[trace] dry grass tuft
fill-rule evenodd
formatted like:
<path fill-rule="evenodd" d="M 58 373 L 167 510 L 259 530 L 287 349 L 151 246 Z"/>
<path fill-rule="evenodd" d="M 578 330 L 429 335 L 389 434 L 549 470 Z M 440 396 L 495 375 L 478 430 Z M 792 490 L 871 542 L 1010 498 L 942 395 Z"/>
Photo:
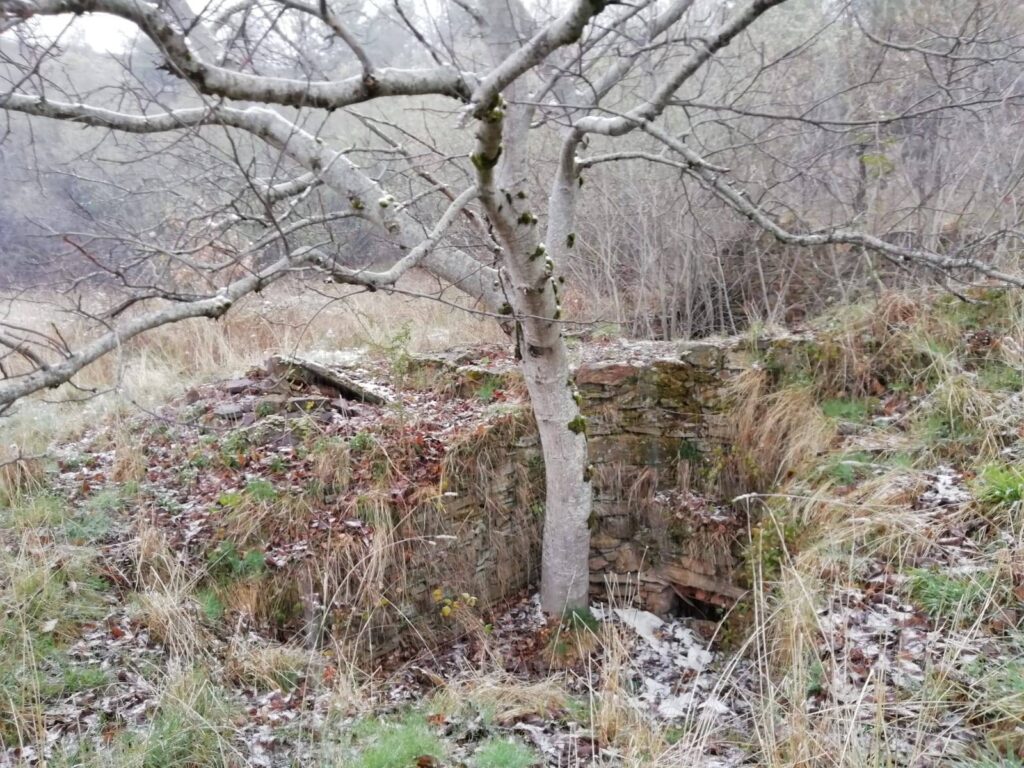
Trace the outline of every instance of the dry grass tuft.
<path fill-rule="evenodd" d="M 0 506 L 10 507 L 16 504 L 19 500 L 42 491 L 45 483 L 45 468 L 41 458 L 30 458 L 14 457 L 0 462 Z"/>
<path fill-rule="evenodd" d="M 142 526 L 135 541 L 134 558 L 138 590 L 134 607 L 135 619 L 148 629 L 153 639 L 164 645 L 175 659 L 188 661 L 206 656 L 209 652 L 211 638 L 201 622 L 201 609 L 193 594 L 201 574 L 190 574 L 173 554 L 164 536 L 159 530 L 149 526 Z"/>
<path fill-rule="evenodd" d="M 113 437 L 115 454 L 111 472 L 111 479 L 118 483 L 138 483 L 145 478 L 148 467 L 148 460 L 142 439 L 125 425 L 121 424 L 116 430 Z"/>
<path fill-rule="evenodd" d="M 501 672 L 465 676 L 450 682 L 444 692 L 454 703 L 469 702 L 479 709 L 492 713 L 495 721 L 500 724 L 510 724 L 531 716 L 554 718 L 564 712 L 569 701 L 563 680 L 555 677 L 528 682 Z"/>
<path fill-rule="evenodd" d="M 733 476 L 725 479 L 744 491 L 761 490 L 774 486 L 790 476 L 810 459 L 822 453 L 835 436 L 835 425 L 823 416 L 810 386 L 790 386 L 773 392 L 770 372 L 760 368 L 751 368 L 734 377 L 727 387 L 727 399 L 736 405 L 730 417 L 732 429 L 731 442 L 736 449 L 732 469 Z"/>
<path fill-rule="evenodd" d="M 313 474 L 325 492 L 341 493 L 348 489 L 352 473 L 350 448 L 347 440 L 333 439 L 323 439 L 315 442 L 311 453 Z"/>
<path fill-rule="evenodd" d="M 594 684 L 596 673 L 592 671 L 590 677 L 588 704 L 590 711 L 590 727 L 600 744 L 612 745 L 625 756 L 628 764 L 637 764 L 664 750 L 666 746 L 664 731 L 642 713 L 630 699 L 629 645 L 622 627 L 612 623 L 602 625 L 601 638 L 602 656 L 599 683 Z"/>
<path fill-rule="evenodd" d="M 137 594 L 134 618 L 147 628 L 153 640 L 163 645 L 170 652 L 172 659 L 195 660 L 208 654 L 210 650 L 210 637 L 200 622 L 200 607 L 188 589 L 169 588 L 160 590 L 152 589 Z"/>
<path fill-rule="evenodd" d="M 136 585 L 138 589 L 157 588 L 173 580 L 181 572 L 181 567 L 171 551 L 164 533 L 159 528 L 140 522 L 135 538 L 131 543 L 131 557 L 134 565 Z"/>
<path fill-rule="evenodd" d="M 271 644 L 234 634 L 229 642 L 224 661 L 224 672 L 228 680 L 238 684 L 264 689 L 289 688 L 294 687 L 300 679 L 308 677 L 319 679 L 322 675 L 322 661 L 319 655 L 304 649 L 288 645 Z"/>

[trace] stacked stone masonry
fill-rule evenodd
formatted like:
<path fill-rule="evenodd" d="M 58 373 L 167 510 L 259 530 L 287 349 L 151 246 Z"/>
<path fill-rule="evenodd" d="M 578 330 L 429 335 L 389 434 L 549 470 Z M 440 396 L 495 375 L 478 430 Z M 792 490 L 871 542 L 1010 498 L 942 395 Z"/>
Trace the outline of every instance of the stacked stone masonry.
<path fill-rule="evenodd" d="M 748 528 L 747 507 L 730 501 L 746 489 L 737 486 L 727 470 L 731 453 L 728 384 L 736 374 L 759 364 L 786 365 L 787 357 L 805 342 L 797 336 L 754 342 L 747 337 L 695 342 L 625 342 L 585 348 L 574 374 L 588 433 L 594 497 L 592 520 L 591 587 L 595 598 L 637 605 L 662 615 L 689 606 L 728 606 L 742 595 L 736 568 Z M 478 533 L 458 545 L 449 555 L 475 565 L 464 583 L 490 602 L 518 590 L 537 575 L 542 475 L 537 440 L 528 429 L 517 441 L 501 468 L 478 467 L 472 492 L 446 498 L 443 517 L 467 525 L 476 519 Z M 449 372 L 464 375 L 469 390 L 482 374 L 479 366 L 449 365 Z M 529 501 L 513 488 L 530 476 Z M 520 541 L 520 545 L 494 548 L 500 541 Z M 495 492 L 480 492 L 492 481 Z M 420 591 L 431 582 L 420 578 Z M 505 504 L 519 505 L 519 509 L 502 509 Z M 529 504 L 531 514 L 523 514 L 523 504 Z M 506 369 L 500 375 L 516 377 Z"/>

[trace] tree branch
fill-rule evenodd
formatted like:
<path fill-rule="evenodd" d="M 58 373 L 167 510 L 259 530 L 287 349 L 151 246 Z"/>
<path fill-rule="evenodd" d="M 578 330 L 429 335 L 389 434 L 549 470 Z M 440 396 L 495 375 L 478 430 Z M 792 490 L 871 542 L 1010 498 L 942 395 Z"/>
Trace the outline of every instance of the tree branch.
<path fill-rule="evenodd" d="M 365 270 L 354 270 L 336 266 L 331 258 L 315 247 L 299 249 L 294 255 L 297 259 L 307 260 L 328 272 L 334 282 L 346 284 L 361 285 L 373 290 L 394 284 L 403 274 L 420 265 L 433 250 L 442 236 L 461 212 L 478 194 L 476 187 L 471 187 L 459 195 L 451 204 L 425 239 L 387 270 L 377 272 Z"/>
<path fill-rule="evenodd" d="M 86 105 L 47 101 L 37 96 L 11 94 L 0 97 L 0 107 L 25 113 L 135 133 L 152 133 L 215 125 L 237 128 L 252 134 L 289 155 L 296 162 L 319 176 L 325 185 L 349 201 L 360 217 L 376 226 L 396 240 L 399 247 L 411 250 L 420 239 L 420 228 L 407 210 L 393 204 L 394 199 L 373 179 L 367 176 L 341 152 L 328 149 L 316 138 L 271 109 L 252 107 L 241 109 L 223 106 L 177 110 L 156 115 L 132 115 Z M 430 250 L 423 258 L 423 262 L 434 274 L 484 303 L 489 309 L 497 309 L 504 301 L 498 288 L 497 272 L 462 251 L 452 250 L 442 254 Z"/>
<path fill-rule="evenodd" d="M 632 131 L 640 124 L 652 121 L 661 114 L 676 91 L 720 50 L 728 46 L 731 41 L 767 11 L 787 0 L 752 0 L 746 7 L 732 17 L 716 32 L 696 43 L 698 48 L 675 69 L 649 100 L 622 116 L 616 117 L 586 116 L 577 122 L 575 128 L 581 133 L 593 133 L 616 136 Z"/>
<path fill-rule="evenodd" d="M 202 60 L 193 50 L 187 39 L 156 6 L 137 0 L 0 0 L 0 19 L 26 19 L 36 15 L 106 13 L 132 22 L 157 45 L 176 74 L 190 81 L 201 93 L 237 100 L 289 106 L 335 109 L 385 96 L 444 95 L 464 101 L 469 99 L 471 88 L 466 76 L 453 68 L 441 66 L 431 69 L 406 70 L 387 68 L 375 70 L 369 79 L 363 75 L 335 81 L 314 81 L 264 76 L 234 71 Z"/>
<path fill-rule="evenodd" d="M 247 275 L 223 288 L 214 296 L 191 302 L 177 304 L 116 324 L 105 334 L 57 363 L 39 368 L 28 374 L 11 377 L 0 383 L 0 407 L 4 407 L 29 394 L 47 388 L 53 388 L 67 382 L 82 369 L 136 336 L 157 327 L 187 319 L 201 317 L 216 318 L 221 316 L 241 298 L 279 279 L 295 265 L 286 257 L 262 272 Z"/>
<path fill-rule="evenodd" d="M 553 51 L 578 40 L 588 22 L 602 11 L 608 3 L 603 0 L 575 0 L 568 10 L 538 32 L 524 45 L 516 50 L 490 71 L 473 92 L 466 112 L 478 119 L 489 109 L 496 96 L 528 70 L 540 63 Z"/>
<path fill-rule="evenodd" d="M 873 235 L 840 228 L 807 234 L 794 233 L 779 225 L 772 217 L 724 178 L 721 171 L 708 164 L 696 153 L 677 140 L 671 146 L 685 158 L 678 166 L 731 208 L 741 214 L 785 244 L 809 247 L 836 244 L 856 245 L 877 253 L 898 264 L 916 263 L 948 274 L 958 270 L 970 269 L 1007 284 L 1024 287 L 1024 277 L 1000 271 L 976 259 L 946 256 L 926 250 L 907 248 L 891 244 Z M 667 162 L 664 158 L 658 162 Z"/>

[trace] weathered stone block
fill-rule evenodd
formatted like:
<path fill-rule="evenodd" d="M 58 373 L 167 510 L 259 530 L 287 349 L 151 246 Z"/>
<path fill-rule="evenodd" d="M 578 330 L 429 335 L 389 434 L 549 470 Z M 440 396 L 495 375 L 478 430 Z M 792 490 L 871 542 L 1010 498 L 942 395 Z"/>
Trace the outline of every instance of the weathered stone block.
<path fill-rule="evenodd" d="M 631 514 L 617 514 L 601 517 L 601 529 L 609 535 L 620 540 L 625 540 L 630 538 L 636 534 L 636 520 Z"/>
<path fill-rule="evenodd" d="M 645 553 L 632 543 L 625 543 L 616 550 L 614 561 L 614 565 L 617 571 L 621 573 L 640 572 Z"/>
<path fill-rule="evenodd" d="M 599 363 L 585 364 L 578 369 L 575 380 L 578 387 L 597 387 L 614 388 L 621 387 L 635 383 L 639 372 L 637 367 L 629 363 L 613 362 Z"/>

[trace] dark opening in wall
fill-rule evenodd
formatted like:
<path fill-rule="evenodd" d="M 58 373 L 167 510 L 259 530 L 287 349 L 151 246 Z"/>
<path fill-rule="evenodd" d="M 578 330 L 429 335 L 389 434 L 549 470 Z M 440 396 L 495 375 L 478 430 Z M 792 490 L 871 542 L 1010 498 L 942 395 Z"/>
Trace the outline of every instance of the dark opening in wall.
<path fill-rule="evenodd" d="M 682 590 L 677 590 L 667 615 L 672 617 L 697 619 L 717 622 L 725 618 L 726 608 L 717 597 L 709 596 L 699 598 Z"/>

